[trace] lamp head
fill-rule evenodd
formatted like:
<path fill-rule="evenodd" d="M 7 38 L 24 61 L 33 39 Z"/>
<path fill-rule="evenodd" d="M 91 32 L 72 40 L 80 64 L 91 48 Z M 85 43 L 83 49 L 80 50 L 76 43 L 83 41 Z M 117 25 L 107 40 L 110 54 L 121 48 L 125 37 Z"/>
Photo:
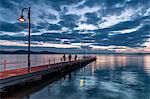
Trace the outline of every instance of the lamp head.
<path fill-rule="evenodd" d="M 26 21 L 24 17 L 23 16 L 22 14 L 18 20 L 21 22 L 25 22 Z"/>

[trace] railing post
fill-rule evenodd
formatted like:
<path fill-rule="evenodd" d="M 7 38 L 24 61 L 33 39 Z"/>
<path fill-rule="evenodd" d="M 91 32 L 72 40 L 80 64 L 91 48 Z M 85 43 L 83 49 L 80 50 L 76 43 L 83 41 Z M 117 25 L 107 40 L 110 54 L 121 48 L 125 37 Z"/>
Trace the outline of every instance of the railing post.
<path fill-rule="evenodd" d="M 55 57 L 53 61 L 54 61 L 55 64 Z"/>
<path fill-rule="evenodd" d="M 43 62 L 45 65 L 45 58 L 43 58 Z"/>
<path fill-rule="evenodd" d="M 63 67 L 63 58 L 61 56 L 60 61 L 61 59 L 61 64 Z"/>
<path fill-rule="evenodd" d="M 48 67 L 50 70 L 50 60 L 49 58 L 49 63 Z"/>
<path fill-rule="evenodd" d="M 7 64 L 5 59 L 4 62 L 4 72 L 6 69 L 6 64 Z"/>

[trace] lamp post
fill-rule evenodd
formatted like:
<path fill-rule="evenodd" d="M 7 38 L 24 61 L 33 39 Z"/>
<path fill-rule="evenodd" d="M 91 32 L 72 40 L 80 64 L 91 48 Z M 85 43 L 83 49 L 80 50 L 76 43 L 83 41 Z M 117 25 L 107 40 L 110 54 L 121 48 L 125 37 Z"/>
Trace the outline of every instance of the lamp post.
<path fill-rule="evenodd" d="M 85 42 L 83 42 L 84 44 L 84 59 L 85 57 Z"/>
<path fill-rule="evenodd" d="M 83 56 L 85 59 L 85 41 L 84 43 L 82 40 L 81 45 L 83 48 L 83 52 L 84 56 Z"/>
<path fill-rule="evenodd" d="M 20 18 L 18 20 L 21 22 L 25 22 L 26 21 L 23 15 L 24 10 L 27 10 L 28 12 L 28 72 L 30 72 L 30 7 L 26 8 L 23 8 L 22 11 Z"/>

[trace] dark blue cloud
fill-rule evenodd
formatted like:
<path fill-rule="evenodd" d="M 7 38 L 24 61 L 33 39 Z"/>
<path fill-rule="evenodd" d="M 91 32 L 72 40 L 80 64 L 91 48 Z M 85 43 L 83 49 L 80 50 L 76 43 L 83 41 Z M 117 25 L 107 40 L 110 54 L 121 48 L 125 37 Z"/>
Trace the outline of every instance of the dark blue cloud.
<path fill-rule="evenodd" d="M 73 14 L 69 14 L 65 15 L 62 15 L 61 18 L 63 20 L 71 22 L 75 22 L 79 20 L 81 18 L 77 15 Z"/>
<path fill-rule="evenodd" d="M 49 24 L 48 29 L 49 30 L 61 30 L 63 28 L 59 25 L 55 24 Z"/>
<path fill-rule="evenodd" d="M 78 25 L 77 24 L 80 18 L 80 16 L 73 14 L 69 14 L 65 15 L 61 15 L 61 21 L 58 22 L 58 25 L 59 23 L 62 27 L 66 27 L 72 29 L 76 27 L 78 27 Z"/>
<path fill-rule="evenodd" d="M 141 24 L 145 24 L 149 22 L 148 20 L 150 19 L 150 16 L 143 16 L 145 17 L 140 17 L 136 18 L 133 20 L 121 22 L 108 28 L 106 28 L 94 30 L 94 32 L 99 33 L 100 32 L 104 32 L 102 33 L 106 32 L 109 33 L 109 32 L 122 30 L 127 29 L 132 29 L 137 27 L 141 25 Z M 145 31 L 144 29 L 143 31 Z"/>
<path fill-rule="evenodd" d="M 18 32 L 23 30 L 21 28 L 20 29 L 18 25 L 10 23 L 4 22 L 1 21 L 0 24 L 0 31 L 11 32 Z"/>
<path fill-rule="evenodd" d="M 31 32 L 32 33 L 40 33 L 41 31 L 35 28 L 36 29 L 32 29 Z"/>
<path fill-rule="evenodd" d="M 49 24 L 50 23 L 43 22 L 41 23 L 37 23 L 39 24 L 35 27 L 38 29 L 47 29 L 47 28 Z"/>
<path fill-rule="evenodd" d="M 122 34 L 118 34 L 110 37 L 108 34 L 109 33 L 101 33 L 98 35 L 92 37 L 97 40 L 98 44 L 96 45 L 107 46 L 113 45 L 116 46 L 123 46 L 134 47 L 138 47 L 142 46 L 143 43 L 146 42 L 146 41 L 149 37 L 150 25 L 145 25 L 142 27 L 137 31 L 129 33 Z"/>
<path fill-rule="evenodd" d="M 96 13 L 86 13 L 85 16 L 87 18 L 86 23 L 88 24 L 92 24 L 97 25 L 100 20 L 100 17 L 99 19 Z"/>
<path fill-rule="evenodd" d="M 52 8 L 53 8 L 58 11 L 61 11 L 61 6 L 64 5 L 68 5 L 75 4 L 81 1 L 82 0 L 49 0 L 51 1 L 47 0 L 46 0 L 47 4 L 51 4 Z"/>
<path fill-rule="evenodd" d="M 58 17 L 52 14 L 49 14 L 48 17 L 48 19 L 56 20 L 57 18 Z"/>
<path fill-rule="evenodd" d="M 56 17 L 55 15 L 44 12 L 42 12 L 40 16 L 39 14 L 39 18 L 42 19 L 47 19 L 56 20 L 57 19 L 57 15 Z"/>
<path fill-rule="evenodd" d="M 5 35 L 1 35 L 0 38 L 0 40 L 4 40 L 15 41 L 28 41 L 28 37 L 26 36 L 13 36 Z"/>
<path fill-rule="evenodd" d="M 23 31 L 23 30 L 28 28 L 28 23 L 10 23 L 1 21 L 0 24 L 0 31 L 7 32 L 18 32 Z M 31 28 L 34 28 L 35 27 L 32 23 L 31 26 Z"/>
<path fill-rule="evenodd" d="M 78 27 L 78 25 L 76 23 L 63 21 L 59 21 L 59 23 L 57 23 L 63 27 L 66 27 L 72 29 L 76 27 Z"/>

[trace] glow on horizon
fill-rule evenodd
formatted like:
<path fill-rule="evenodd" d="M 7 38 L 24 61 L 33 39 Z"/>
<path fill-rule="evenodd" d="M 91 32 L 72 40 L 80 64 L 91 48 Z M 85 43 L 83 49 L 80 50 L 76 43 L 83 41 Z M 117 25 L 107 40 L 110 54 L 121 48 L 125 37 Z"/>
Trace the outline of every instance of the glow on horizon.
<path fill-rule="evenodd" d="M 79 46 L 77 46 L 69 44 L 63 44 L 59 43 L 61 44 L 53 43 L 49 43 L 37 42 L 39 43 L 31 44 L 31 46 L 38 47 L 49 47 L 62 48 L 79 48 Z M 0 45 L 9 46 L 26 46 L 28 45 L 24 43 L 26 42 L 22 42 L 10 41 L 4 40 L 0 40 Z"/>
<path fill-rule="evenodd" d="M 144 48 L 132 48 L 124 46 L 103 46 L 87 45 L 87 44 L 85 45 L 90 47 L 94 50 L 102 50 L 111 51 L 115 51 L 117 53 L 140 53 L 138 52 L 143 53 L 150 53 L 150 46 L 148 46 Z M 33 43 L 35 42 L 31 43 L 31 46 L 36 47 L 47 47 L 62 48 L 76 48 L 80 49 L 82 47 L 80 46 L 84 46 L 80 43 L 74 44 L 69 44 L 55 43 L 37 42 Z M 5 40 L 0 40 L 0 45 L 3 46 L 27 46 L 27 42 L 10 41 Z M 150 45 L 150 42 L 146 43 Z"/>

